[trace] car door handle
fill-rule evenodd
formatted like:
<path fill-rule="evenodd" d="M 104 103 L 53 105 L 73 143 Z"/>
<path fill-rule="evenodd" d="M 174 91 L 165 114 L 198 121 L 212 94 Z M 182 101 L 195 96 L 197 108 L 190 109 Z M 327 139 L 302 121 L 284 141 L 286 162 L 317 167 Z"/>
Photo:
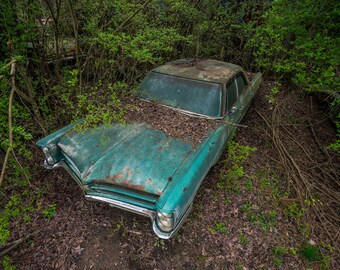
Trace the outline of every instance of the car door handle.
<path fill-rule="evenodd" d="M 231 114 L 235 113 L 235 112 L 239 109 L 235 106 L 231 108 L 230 113 Z"/>

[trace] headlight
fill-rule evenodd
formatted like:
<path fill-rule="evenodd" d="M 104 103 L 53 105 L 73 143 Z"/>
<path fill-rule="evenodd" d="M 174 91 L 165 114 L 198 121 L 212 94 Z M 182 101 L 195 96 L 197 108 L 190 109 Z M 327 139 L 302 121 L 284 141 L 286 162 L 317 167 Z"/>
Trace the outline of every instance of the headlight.
<path fill-rule="evenodd" d="M 169 231 L 173 230 L 174 222 L 173 214 L 169 214 L 158 212 L 157 215 L 157 224 L 159 228 L 163 231 L 169 232 Z"/>
<path fill-rule="evenodd" d="M 43 147 L 42 149 L 45 155 L 46 161 L 49 165 L 51 165 L 55 164 L 55 162 L 50 152 L 48 147 Z"/>

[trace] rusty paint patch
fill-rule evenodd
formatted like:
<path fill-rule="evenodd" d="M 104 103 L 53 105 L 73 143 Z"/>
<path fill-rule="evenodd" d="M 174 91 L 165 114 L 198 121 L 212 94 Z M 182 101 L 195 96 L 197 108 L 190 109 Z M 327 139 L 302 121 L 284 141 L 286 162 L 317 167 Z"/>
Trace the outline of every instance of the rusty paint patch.
<path fill-rule="evenodd" d="M 157 149 L 158 150 L 160 151 L 164 148 L 162 146 L 158 146 Z"/>
<path fill-rule="evenodd" d="M 152 179 L 150 178 L 149 177 L 147 181 L 150 185 L 152 183 Z"/>
<path fill-rule="evenodd" d="M 118 173 L 112 176 L 107 176 L 106 179 L 107 180 L 114 183 L 118 180 L 117 179 L 123 178 L 124 176 L 124 174 L 122 173 Z"/>
<path fill-rule="evenodd" d="M 112 184 L 118 185 L 126 187 L 133 189 L 135 189 L 143 191 L 145 190 L 145 187 L 141 185 L 132 184 L 130 180 L 127 180 L 127 179 L 120 182 L 115 180 L 116 181 L 112 181 L 110 177 L 106 177 L 106 180 L 96 179 L 91 181 L 92 183 L 101 184 L 106 184 L 108 183 L 107 179 L 110 179 L 109 183 L 110 182 Z"/>
<path fill-rule="evenodd" d="M 84 180 L 85 179 L 89 176 L 93 169 L 93 165 L 91 165 L 84 176 Z"/>
<path fill-rule="evenodd" d="M 162 193 L 162 191 L 158 189 L 157 188 L 156 193 L 159 195 L 163 194 Z"/>
<path fill-rule="evenodd" d="M 129 169 L 127 167 L 123 167 L 123 171 L 125 171 Z"/>
<path fill-rule="evenodd" d="M 145 190 L 145 187 L 141 185 L 132 184 L 130 181 L 131 180 L 126 180 L 128 179 L 124 180 L 121 182 L 116 182 L 117 185 L 120 185 L 134 189 L 141 190 Z"/>

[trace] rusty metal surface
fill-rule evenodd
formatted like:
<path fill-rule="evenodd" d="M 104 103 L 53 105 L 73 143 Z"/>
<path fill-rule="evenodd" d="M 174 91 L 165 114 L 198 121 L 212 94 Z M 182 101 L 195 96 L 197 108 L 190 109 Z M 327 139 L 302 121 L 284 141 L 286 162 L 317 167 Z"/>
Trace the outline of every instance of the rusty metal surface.
<path fill-rule="evenodd" d="M 50 155 L 56 163 L 65 162 L 69 169 L 71 174 L 82 188 L 85 194 L 89 198 L 109 203 L 114 206 L 141 214 L 147 213 L 153 220 L 154 231 L 160 237 L 167 239 L 173 235 L 185 218 L 201 183 L 210 169 L 217 161 L 221 154 L 226 143 L 231 137 L 234 130 L 244 115 L 262 79 L 261 74 L 257 74 L 249 86 L 238 97 L 235 103 L 229 106 L 223 118 L 216 120 L 218 125 L 212 129 L 204 140 L 194 147 L 188 143 L 174 137 L 168 136 L 163 131 L 152 129 L 147 124 L 136 124 L 101 126 L 94 131 L 79 133 L 72 129 L 74 124 L 66 127 L 38 141 L 37 145 L 44 149 L 44 153 Z M 243 71 L 241 67 L 226 63 L 212 60 L 201 60 L 197 61 L 183 59 L 166 64 L 154 70 L 155 72 L 214 83 L 227 83 L 237 74 Z M 160 229 L 155 218 L 156 213 L 162 213 L 173 217 L 174 229 L 166 233 Z M 224 94 L 219 102 L 226 102 L 226 89 L 223 88 Z M 54 168 L 53 164 L 48 163 L 48 168 Z"/>
<path fill-rule="evenodd" d="M 131 189 L 138 190 L 157 195 L 161 195 L 167 184 L 169 179 L 180 165 L 187 157 L 192 148 L 191 145 L 175 138 L 166 136 L 166 134 L 157 130 L 153 130 L 144 124 L 132 124 L 124 126 L 118 125 L 107 127 L 103 126 L 93 133 L 93 132 L 78 133 L 74 132 L 61 139 L 58 144 L 64 155 L 74 163 L 78 167 L 80 174 L 79 178 L 81 179 L 84 185 L 88 185 L 101 183 L 116 185 Z"/>
<path fill-rule="evenodd" d="M 197 80 L 201 80 L 210 82 L 221 83 L 226 83 L 239 72 L 243 72 L 243 69 L 239 66 L 224 62 L 213 60 L 195 60 L 190 58 L 188 59 L 182 59 L 166 63 L 166 64 L 156 68 L 153 71 L 174 76 L 182 77 Z"/>

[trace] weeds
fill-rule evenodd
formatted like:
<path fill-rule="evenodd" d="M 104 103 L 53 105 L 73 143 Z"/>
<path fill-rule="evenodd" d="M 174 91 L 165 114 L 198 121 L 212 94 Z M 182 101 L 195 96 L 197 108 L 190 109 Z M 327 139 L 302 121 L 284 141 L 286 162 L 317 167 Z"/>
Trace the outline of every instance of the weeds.
<path fill-rule="evenodd" d="M 165 242 L 164 240 L 159 238 L 155 238 L 154 245 L 154 247 L 161 248 L 159 247 L 163 248 L 165 246 Z"/>
<path fill-rule="evenodd" d="M 220 233 L 227 234 L 229 233 L 228 229 L 225 225 L 225 224 L 217 222 L 215 222 L 214 227 L 210 227 L 209 230 L 212 233 Z"/>
<path fill-rule="evenodd" d="M 15 219 L 18 220 L 22 220 L 26 223 L 30 223 L 30 213 L 36 210 L 33 204 L 33 199 L 27 200 L 26 193 L 21 194 L 17 193 L 12 195 L 2 211 L 0 218 L 0 244 L 6 243 L 10 235 L 10 222 Z"/>
<path fill-rule="evenodd" d="M 240 242 L 242 245 L 246 245 L 248 242 L 247 238 L 246 237 L 243 233 L 244 232 L 241 232 L 239 238 L 240 238 Z"/>
<path fill-rule="evenodd" d="M 47 218 L 50 219 L 56 214 L 57 208 L 56 204 L 50 204 L 50 206 L 46 209 L 43 211 L 43 215 Z"/>
<path fill-rule="evenodd" d="M 310 262 L 317 261 L 321 261 L 322 257 L 320 250 L 318 246 L 309 244 L 310 243 L 304 243 L 299 249 L 300 254 Z"/>
<path fill-rule="evenodd" d="M 244 213 L 249 213 L 251 209 L 252 206 L 251 203 L 248 202 L 246 203 L 241 207 L 243 208 L 241 208 Z"/>
<path fill-rule="evenodd" d="M 122 219 L 119 221 L 117 221 L 113 227 L 113 229 L 111 235 L 112 236 L 113 236 L 118 233 L 122 231 L 123 231 L 122 236 L 125 236 L 125 231 L 123 230 L 124 226 L 124 223 Z"/>
<path fill-rule="evenodd" d="M 245 181 L 245 186 L 247 191 L 253 191 L 253 182 L 249 179 Z"/>
<path fill-rule="evenodd" d="M 3 269 L 6 270 L 15 270 L 16 268 L 16 266 L 11 264 L 10 261 L 10 257 L 6 255 L 7 256 L 4 256 L 2 264 L 3 264 Z"/>
<path fill-rule="evenodd" d="M 281 255 L 286 255 L 290 252 L 286 249 L 288 248 L 282 247 L 275 247 L 273 250 L 274 255 L 278 255 L 283 256 Z"/>
<path fill-rule="evenodd" d="M 292 218 L 299 219 L 301 218 L 303 214 L 306 209 L 301 207 L 301 206 L 294 202 L 293 203 L 287 204 L 286 209 L 285 208 L 284 212 L 287 216 Z"/>
<path fill-rule="evenodd" d="M 238 260 L 236 263 L 235 268 L 238 270 L 243 270 L 244 268 L 244 267 L 241 261 Z"/>
<path fill-rule="evenodd" d="M 220 189 L 227 189 L 228 191 L 238 193 L 240 189 L 240 185 L 239 180 L 245 175 L 245 171 L 243 165 L 253 151 L 256 151 L 256 148 L 254 147 L 240 145 L 240 144 L 233 141 L 229 141 L 227 147 L 228 150 L 227 155 L 227 159 L 223 160 L 222 163 L 223 169 L 221 170 L 219 183 L 218 181 L 217 186 Z"/>
<path fill-rule="evenodd" d="M 274 265 L 278 267 L 280 267 L 282 265 L 283 261 L 281 258 L 275 257 L 274 258 Z"/>

